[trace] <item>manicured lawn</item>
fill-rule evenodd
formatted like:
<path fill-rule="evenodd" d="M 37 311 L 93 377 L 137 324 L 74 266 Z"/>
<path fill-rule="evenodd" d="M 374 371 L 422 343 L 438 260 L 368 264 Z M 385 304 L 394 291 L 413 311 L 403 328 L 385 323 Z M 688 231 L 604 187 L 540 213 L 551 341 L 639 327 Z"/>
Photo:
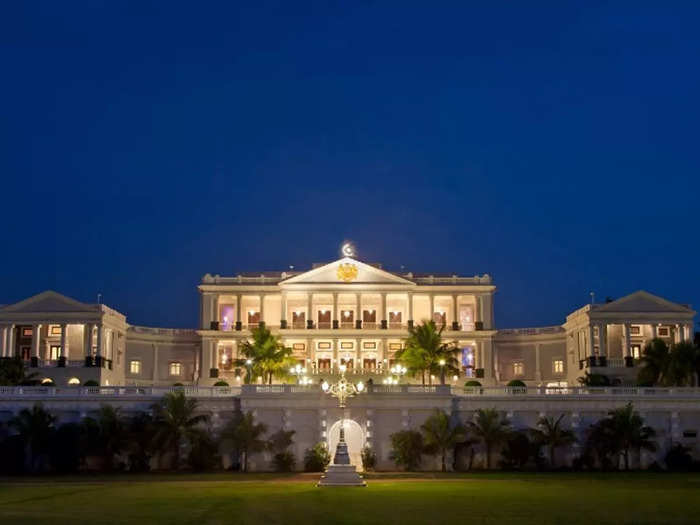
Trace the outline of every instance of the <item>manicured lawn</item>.
<path fill-rule="evenodd" d="M 188 523 L 199 524 L 236 523 L 262 525 L 273 523 L 359 523 L 363 524 L 466 523 L 538 523 L 595 524 L 696 523 L 700 521 L 700 475 L 640 474 L 527 474 L 495 473 L 491 474 L 401 476 L 369 475 L 367 488 L 316 488 L 313 483 L 318 476 L 299 475 L 281 476 L 228 474 L 74 478 L 32 478 L 4 479 L 0 481 L 0 523 Z"/>

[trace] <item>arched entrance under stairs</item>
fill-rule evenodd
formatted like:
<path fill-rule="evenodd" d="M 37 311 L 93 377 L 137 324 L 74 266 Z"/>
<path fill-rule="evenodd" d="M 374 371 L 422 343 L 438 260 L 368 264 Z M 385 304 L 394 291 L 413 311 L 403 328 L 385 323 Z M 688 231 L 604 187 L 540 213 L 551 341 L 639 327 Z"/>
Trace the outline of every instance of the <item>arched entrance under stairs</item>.
<path fill-rule="evenodd" d="M 340 429 L 342 424 L 344 426 L 345 438 L 348 448 L 351 464 L 356 466 L 358 470 L 362 470 L 361 452 L 365 444 L 365 435 L 361 426 L 355 421 L 351 419 L 342 419 L 335 422 L 330 428 L 328 435 L 328 449 L 331 455 L 331 460 L 335 453 L 336 447 L 340 437 Z"/>

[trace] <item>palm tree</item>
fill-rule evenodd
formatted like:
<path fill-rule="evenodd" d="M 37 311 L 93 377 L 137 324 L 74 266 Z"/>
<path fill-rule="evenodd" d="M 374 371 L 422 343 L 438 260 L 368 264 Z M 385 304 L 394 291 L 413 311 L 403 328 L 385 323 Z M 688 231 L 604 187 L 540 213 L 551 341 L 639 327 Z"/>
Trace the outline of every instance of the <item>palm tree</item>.
<path fill-rule="evenodd" d="M 262 423 L 256 423 L 252 412 L 248 412 L 244 414 L 239 412 L 236 417 L 232 420 L 222 432 L 222 438 L 229 439 L 232 443 L 241 460 L 241 468 L 243 472 L 247 472 L 248 468 L 249 456 L 253 453 L 263 451 L 268 443 L 262 436 L 267 432 L 267 426 Z"/>
<path fill-rule="evenodd" d="M 89 441 L 88 448 L 94 450 L 96 454 L 102 458 L 103 468 L 107 470 L 112 470 L 114 466 L 114 458 L 126 449 L 129 441 L 129 437 L 126 425 L 121 415 L 119 408 L 115 408 L 110 405 L 102 405 L 96 419 L 86 418 L 83 423 L 89 437 Z"/>
<path fill-rule="evenodd" d="M 252 341 L 244 341 L 241 346 L 241 353 L 244 357 L 236 360 L 236 366 L 247 366 L 249 372 L 245 378 L 245 383 L 250 383 L 253 377 L 261 376 L 271 385 L 273 376 L 284 378 L 289 375 L 289 370 L 295 363 L 292 357 L 292 349 L 284 346 L 280 338 L 271 334 L 270 330 L 263 326 L 258 326 L 251 331 Z"/>
<path fill-rule="evenodd" d="M 556 419 L 548 417 L 541 417 L 538 421 L 538 428 L 530 430 L 534 441 L 549 448 L 549 459 L 551 468 L 555 468 L 555 452 L 557 448 L 573 444 L 576 440 L 574 432 L 570 430 L 562 428 L 561 422 L 564 416 L 564 413 Z"/>
<path fill-rule="evenodd" d="M 441 458 L 441 471 L 446 472 L 446 457 L 448 450 L 454 449 L 457 444 L 465 440 L 465 432 L 461 425 L 452 425 L 449 418 L 445 412 L 437 408 L 434 414 L 427 419 L 421 427 L 424 434 L 424 443 L 427 452 L 432 453 L 439 454 Z"/>
<path fill-rule="evenodd" d="M 20 437 L 26 448 L 30 470 L 34 471 L 37 467 L 37 463 L 42 454 L 48 452 L 52 436 L 55 430 L 56 417 L 45 410 L 40 403 L 34 405 L 31 410 L 26 408 L 21 410 L 18 415 L 12 418 L 9 422 L 9 426 L 15 430 Z"/>
<path fill-rule="evenodd" d="M 639 451 L 643 449 L 654 452 L 657 447 L 653 439 L 655 435 L 655 431 L 651 427 L 644 425 L 643 419 L 638 412 L 635 412 L 631 403 L 609 412 L 608 416 L 610 424 L 610 428 L 617 450 L 622 454 L 625 466 L 625 470 L 629 470 L 629 456 L 631 450 Z"/>
<path fill-rule="evenodd" d="M 640 361 L 641 367 L 638 374 L 638 384 L 650 386 L 657 384 L 662 384 L 665 380 L 668 368 L 669 358 L 669 349 L 666 343 L 662 339 L 656 338 L 646 343 Z"/>
<path fill-rule="evenodd" d="M 30 386 L 37 385 L 39 382 L 37 373 L 28 374 L 23 361 L 18 355 L 12 357 L 0 358 L 0 386 Z"/>
<path fill-rule="evenodd" d="M 494 409 L 479 409 L 475 415 L 474 421 L 469 422 L 468 427 L 469 432 L 479 441 L 484 444 L 486 451 L 486 466 L 489 470 L 491 463 L 491 454 L 493 447 L 499 445 L 507 440 L 511 432 L 510 423 L 504 418 Z"/>
<path fill-rule="evenodd" d="M 183 441 L 190 442 L 197 437 L 199 430 L 198 425 L 209 422 L 209 416 L 205 414 L 194 415 L 198 408 L 196 399 L 187 399 L 183 391 L 177 391 L 166 394 L 160 403 L 153 405 L 154 419 L 156 427 L 154 442 L 158 451 L 169 450 L 172 454 L 172 468 L 177 469 L 180 462 L 180 447 Z"/>
<path fill-rule="evenodd" d="M 454 344 L 442 342 L 442 333 L 444 329 L 444 325 L 438 329 L 436 323 L 432 320 L 428 320 L 409 329 L 409 336 L 405 341 L 404 349 L 397 353 L 396 357 L 414 376 L 421 372 L 423 386 L 425 383 L 425 372 L 429 372 L 429 383 L 432 384 L 432 375 L 440 374 L 442 383 L 444 384 L 444 373 L 459 373 L 457 354 L 459 350 Z"/>

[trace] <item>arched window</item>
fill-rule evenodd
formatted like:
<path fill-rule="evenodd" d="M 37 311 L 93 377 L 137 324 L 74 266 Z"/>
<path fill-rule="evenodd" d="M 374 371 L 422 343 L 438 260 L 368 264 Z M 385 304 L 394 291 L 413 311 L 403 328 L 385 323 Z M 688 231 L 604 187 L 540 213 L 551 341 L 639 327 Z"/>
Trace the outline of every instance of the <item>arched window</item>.
<path fill-rule="evenodd" d="M 47 378 L 42 379 L 41 384 L 45 386 L 50 386 L 54 385 L 54 383 L 53 379 L 47 377 Z"/>
<path fill-rule="evenodd" d="M 73 377 L 68 380 L 68 385 L 75 386 L 79 385 L 81 384 L 80 379 L 76 377 Z"/>

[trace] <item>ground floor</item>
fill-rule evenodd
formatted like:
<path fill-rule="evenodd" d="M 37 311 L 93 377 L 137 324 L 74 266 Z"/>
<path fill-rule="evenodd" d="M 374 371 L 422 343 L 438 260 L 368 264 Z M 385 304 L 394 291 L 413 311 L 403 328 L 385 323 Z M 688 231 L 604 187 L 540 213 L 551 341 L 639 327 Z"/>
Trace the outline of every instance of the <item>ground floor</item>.
<path fill-rule="evenodd" d="M 448 523 L 583 524 L 655 523 L 674 524 L 696 523 L 700 508 L 700 501 L 696 496 L 700 478 L 698 474 L 607 473 L 603 474 L 533 473 L 432 474 L 423 476 L 412 474 L 367 474 L 368 486 L 363 488 L 317 488 L 314 484 L 319 475 L 273 475 L 222 473 L 222 474 L 117 476 L 101 478 L 26 478 L 0 483 L 0 522 L 17 524 L 54 523 L 86 524 L 113 523 L 187 523 L 284 524 L 288 523 L 405 524 Z"/>

